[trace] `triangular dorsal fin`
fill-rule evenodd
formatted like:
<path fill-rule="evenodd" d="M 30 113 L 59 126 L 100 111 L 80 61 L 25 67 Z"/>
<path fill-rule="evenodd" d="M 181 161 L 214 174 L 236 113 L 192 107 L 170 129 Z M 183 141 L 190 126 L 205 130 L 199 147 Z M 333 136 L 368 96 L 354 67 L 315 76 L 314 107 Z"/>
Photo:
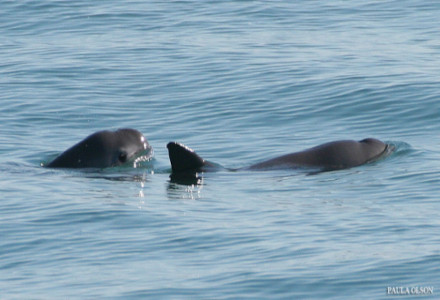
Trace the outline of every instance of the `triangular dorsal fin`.
<path fill-rule="evenodd" d="M 206 161 L 198 155 L 195 151 L 184 145 L 176 142 L 171 142 L 167 144 L 170 160 L 173 172 L 198 171 L 206 165 Z"/>

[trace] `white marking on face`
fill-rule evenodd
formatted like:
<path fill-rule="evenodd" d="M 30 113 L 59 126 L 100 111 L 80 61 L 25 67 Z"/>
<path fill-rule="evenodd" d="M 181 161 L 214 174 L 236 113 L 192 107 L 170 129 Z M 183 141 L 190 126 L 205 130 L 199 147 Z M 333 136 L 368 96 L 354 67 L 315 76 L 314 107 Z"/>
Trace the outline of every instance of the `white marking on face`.
<path fill-rule="evenodd" d="M 140 139 L 143 144 L 144 150 L 148 149 L 147 148 L 147 144 L 144 136 L 140 136 L 142 137 Z"/>

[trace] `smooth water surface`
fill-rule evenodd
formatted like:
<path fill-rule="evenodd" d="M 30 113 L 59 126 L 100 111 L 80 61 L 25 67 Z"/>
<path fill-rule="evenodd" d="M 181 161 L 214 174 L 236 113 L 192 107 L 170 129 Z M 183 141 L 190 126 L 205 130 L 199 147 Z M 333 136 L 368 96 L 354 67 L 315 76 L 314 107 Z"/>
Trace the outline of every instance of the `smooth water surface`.
<path fill-rule="evenodd" d="M 1 1 L 0 6 L 0 265 L 0 299 L 147 299 L 393 299 L 401 297 L 386 294 L 388 287 L 433 287 L 433 294 L 418 297 L 435 299 L 440 296 L 440 151 L 440 5 L 433 2 L 392 1 L 77 1 Z M 201 156 L 229 168 L 243 167 L 273 157 L 338 139 L 361 139 L 372 136 L 397 146 L 395 152 L 385 159 L 358 168 L 315 174 L 300 170 L 253 172 L 248 171 L 204 173 L 197 182 L 172 181 L 166 146 L 168 141 L 179 141 L 195 149 Z M 61 152 L 97 130 L 131 127 L 142 131 L 155 150 L 155 159 L 136 168 L 126 167 L 97 170 L 61 170 L 41 167 Z"/>

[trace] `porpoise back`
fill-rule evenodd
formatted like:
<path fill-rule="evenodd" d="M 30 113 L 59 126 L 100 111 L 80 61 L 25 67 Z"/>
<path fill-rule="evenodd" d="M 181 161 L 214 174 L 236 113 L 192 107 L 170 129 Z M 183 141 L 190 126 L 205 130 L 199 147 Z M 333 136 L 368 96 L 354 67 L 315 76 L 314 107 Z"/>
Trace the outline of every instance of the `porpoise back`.
<path fill-rule="evenodd" d="M 368 138 L 360 141 L 348 140 L 336 141 L 327 143 L 308 149 L 274 158 L 243 168 L 249 170 L 261 170 L 294 168 L 319 168 L 323 170 L 336 170 L 358 166 L 374 160 L 380 157 L 387 150 L 387 145 L 381 141 L 373 138 Z M 169 156 L 173 172 L 183 172 L 206 171 L 213 170 L 217 165 L 202 158 L 193 150 L 179 143 L 171 142 L 167 145 Z"/>

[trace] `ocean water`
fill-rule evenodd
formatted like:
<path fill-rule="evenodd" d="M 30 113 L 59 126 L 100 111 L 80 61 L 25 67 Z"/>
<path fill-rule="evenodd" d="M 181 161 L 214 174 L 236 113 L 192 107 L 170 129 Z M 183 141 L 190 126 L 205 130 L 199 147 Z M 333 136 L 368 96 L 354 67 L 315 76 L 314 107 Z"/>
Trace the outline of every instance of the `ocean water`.
<path fill-rule="evenodd" d="M 0 299 L 409 299 L 434 299 L 440 297 L 440 63 L 440 4 L 429 1 L 70 1 L 5 1 L 0 4 Z M 248 171 L 204 173 L 196 183 L 171 181 L 166 143 L 179 141 L 195 149 L 202 157 L 233 169 L 333 140 L 375 137 L 394 145 L 397 149 L 385 159 L 358 168 L 315 174 L 294 170 L 257 172 Z M 91 171 L 50 169 L 42 167 L 61 152 L 97 130 L 131 127 L 142 131 L 154 149 L 155 159 L 137 168 L 125 167 Z M 409 288 L 413 295 L 390 295 L 393 287 Z M 432 293 L 416 294 L 416 289 L 430 288 Z"/>

